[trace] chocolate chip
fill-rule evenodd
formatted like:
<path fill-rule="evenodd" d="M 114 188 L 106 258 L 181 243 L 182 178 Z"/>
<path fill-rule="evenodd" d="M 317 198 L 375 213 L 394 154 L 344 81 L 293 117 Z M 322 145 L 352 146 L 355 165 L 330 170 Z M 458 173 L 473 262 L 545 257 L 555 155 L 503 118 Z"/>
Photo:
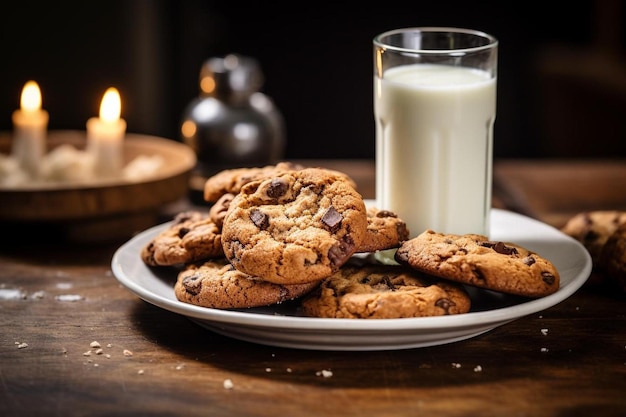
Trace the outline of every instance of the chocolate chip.
<path fill-rule="evenodd" d="M 193 295 L 199 294 L 202 286 L 202 278 L 198 275 L 190 275 L 183 279 L 182 283 L 186 291 L 187 292 Z"/>
<path fill-rule="evenodd" d="M 409 237 L 409 232 L 406 223 L 402 222 L 401 222 L 396 225 L 396 230 L 400 241 L 404 241 L 408 239 Z"/>
<path fill-rule="evenodd" d="M 330 230 L 328 231 L 334 232 L 339 229 L 340 226 L 343 219 L 343 217 L 332 205 L 326 212 L 323 216 L 321 220 L 324 225 Z"/>
<path fill-rule="evenodd" d="M 528 266 L 529 266 L 533 265 L 536 261 L 532 256 L 527 256 L 521 261 Z"/>
<path fill-rule="evenodd" d="M 582 239 L 583 239 L 583 243 L 587 245 L 592 244 L 596 241 L 600 239 L 600 234 L 593 230 L 588 230 L 584 235 Z"/>
<path fill-rule="evenodd" d="M 328 257 L 331 263 L 332 269 L 336 270 L 342 265 L 351 257 L 354 252 L 355 245 L 350 235 L 346 235 L 342 240 L 330 248 L 328 253 Z"/>
<path fill-rule="evenodd" d="M 386 210 L 381 210 L 376 212 L 376 217 L 381 218 L 389 218 L 389 217 L 393 218 L 397 218 L 397 215 L 393 212 Z"/>
<path fill-rule="evenodd" d="M 477 243 L 482 246 L 491 248 L 498 253 L 508 255 L 517 255 L 518 253 L 517 249 L 513 247 L 508 247 L 502 242 L 482 241 Z"/>
<path fill-rule="evenodd" d="M 269 225 L 269 217 L 259 209 L 255 209 L 250 212 L 250 216 L 249 216 L 252 222 L 261 230 L 266 230 Z"/>
<path fill-rule="evenodd" d="M 394 258 L 396 261 L 396 262 L 405 264 L 408 263 L 409 258 L 408 251 L 405 251 L 397 250 L 394 256 Z"/>
<path fill-rule="evenodd" d="M 179 238 L 183 238 L 191 229 L 188 227 L 181 227 L 178 232 L 178 236 Z"/>
<path fill-rule="evenodd" d="M 475 269 L 472 271 L 477 280 L 481 281 L 485 281 L 485 277 L 480 269 Z"/>
<path fill-rule="evenodd" d="M 446 311 L 446 314 L 450 314 L 449 311 L 450 307 L 456 305 L 452 301 L 446 298 L 440 298 L 435 302 L 435 306 L 441 308 Z"/>
<path fill-rule="evenodd" d="M 275 199 L 285 195 L 289 187 L 289 184 L 279 178 L 275 178 L 271 180 L 268 190 L 267 188 L 267 195 L 271 198 Z"/>
<path fill-rule="evenodd" d="M 543 271 L 541 275 L 544 282 L 545 283 L 549 285 L 553 285 L 556 279 L 554 275 L 552 273 L 545 271 Z"/>

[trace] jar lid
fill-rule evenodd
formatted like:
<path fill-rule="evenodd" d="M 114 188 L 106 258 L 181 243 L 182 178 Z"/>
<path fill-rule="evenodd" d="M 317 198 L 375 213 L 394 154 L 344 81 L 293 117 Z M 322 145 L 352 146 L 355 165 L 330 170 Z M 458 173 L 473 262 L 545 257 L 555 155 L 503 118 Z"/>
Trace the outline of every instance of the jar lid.
<path fill-rule="evenodd" d="M 258 63 L 255 59 L 235 54 L 230 54 L 223 57 L 214 57 L 205 61 L 201 68 L 199 81 L 200 85 L 201 95 L 210 96 L 225 100 L 234 100 L 246 98 L 260 89 L 264 81 L 262 72 Z"/>

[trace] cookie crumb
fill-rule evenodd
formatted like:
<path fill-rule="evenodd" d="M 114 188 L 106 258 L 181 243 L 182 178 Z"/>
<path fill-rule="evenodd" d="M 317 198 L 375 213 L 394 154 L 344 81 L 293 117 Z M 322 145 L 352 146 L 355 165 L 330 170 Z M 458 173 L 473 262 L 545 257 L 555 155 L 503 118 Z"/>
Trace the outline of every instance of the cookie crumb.
<path fill-rule="evenodd" d="M 127 349 L 124 349 L 123 351 L 123 355 L 127 357 L 129 357 L 133 356 L 133 352 Z"/>
<path fill-rule="evenodd" d="M 24 342 L 16 342 L 17 348 L 19 349 L 23 349 L 28 347 L 28 344 Z"/>
<path fill-rule="evenodd" d="M 98 355 L 102 355 L 103 353 L 103 349 L 99 348 L 94 352 Z"/>
<path fill-rule="evenodd" d="M 58 301 L 67 302 L 74 302 L 79 301 L 84 299 L 81 295 L 73 294 L 65 294 L 63 295 L 59 295 L 54 298 Z"/>
<path fill-rule="evenodd" d="M 32 298 L 35 299 L 42 299 L 44 298 L 45 292 L 41 290 L 40 291 L 36 291 L 36 292 L 32 294 Z"/>
<path fill-rule="evenodd" d="M 178 370 L 182 370 L 184 368 L 184 364 L 179 364 L 177 365 L 176 365 L 175 369 Z"/>
<path fill-rule="evenodd" d="M 451 366 L 454 368 L 461 368 L 462 365 L 460 363 L 456 363 L 455 362 L 451 363 Z"/>
<path fill-rule="evenodd" d="M 548 330 L 547 328 L 543 328 L 542 330 L 541 328 L 541 332 L 544 336 L 548 334 Z"/>
<path fill-rule="evenodd" d="M 234 388 L 234 385 L 231 379 L 226 379 L 223 381 L 223 385 L 224 389 L 225 389 L 229 390 Z"/>
<path fill-rule="evenodd" d="M 84 351 L 83 356 L 89 356 L 93 353 L 91 352 L 93 351 L 89 350 L 85 352 Z"/>
<path fill-rule="evenodd" d="M 545 353 L 549 351 L 549 349 L 545 347 L 542 347 L 541 350 L 542 353 Z"/>
<path fill-rule="evenodd" d="M 265 368 L 265 371 L 268 373 L 272 372 L 272 369 L 268 367 L 269 368 Z"/>
<path fill-rule="evenodd" d="M 290 368 L 286 368 L 286 372 L 289 373 L 293 372 L 292 371 L 292 369 Z"/>
<path fill-rule="evenodd" d="M 321 376 L 325 378 L 329 378 L 329 377 L 333 376 L 333 372 L 329 370 L 322 370 L 316 372 L 316 376 Z"/>
<path fill-rule="evenodd" d="M 94 341 L 90 343 L 90 347 L 93 348 L 100 348 L 101 346 L 99 342 L 95 341 Z"/>
<path fill-rule="evenodd" d="M 145 370 L 142 369 L 138 370 L 138 374 L 141 375 L 145 374 L 144 373 L 144 371 Z"/>
<path fill-rule="evenodd" d="M 482 366 L 478 365 L 474 367 L 474 372 L 482 372 Z"/>

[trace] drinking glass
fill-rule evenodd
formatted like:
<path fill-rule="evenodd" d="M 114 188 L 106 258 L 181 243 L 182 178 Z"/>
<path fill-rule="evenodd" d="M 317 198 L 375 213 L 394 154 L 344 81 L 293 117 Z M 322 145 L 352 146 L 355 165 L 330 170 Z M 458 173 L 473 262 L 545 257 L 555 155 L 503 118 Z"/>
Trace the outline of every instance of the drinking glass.
<path fill-rule="evenodd" d="M 496 114 L 496 93 L 498 40 L 491 35 L 475 30 L 441 27 L 417 27 L 392 30 L 378 35 L 373 40 L 374 64 L 374 113 L 376 124 L 376 198 L 379 208 L 393 211 L 406 222 L 412 238 L 427 229 L 448 234 L 480 234 L 488 236 L 492 186 L 493 131 Z"/>

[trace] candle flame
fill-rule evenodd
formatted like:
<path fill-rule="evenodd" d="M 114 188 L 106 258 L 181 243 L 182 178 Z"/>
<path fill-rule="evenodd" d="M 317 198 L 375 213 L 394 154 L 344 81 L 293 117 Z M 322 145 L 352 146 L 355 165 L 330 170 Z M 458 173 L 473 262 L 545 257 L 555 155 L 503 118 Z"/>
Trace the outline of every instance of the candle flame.
<path fill-rule="evenodd" d="M 21 98 L 21 109 L 23 110 L 32 112 L 40 109 L 42 101 L 40 89 L 38 85 L 35 81 L 28 81 L 24 86 L 22 91 Z"/>
<path fill-rule="evenodd" d="M 121 101 L 119 93 L 116 88 L 111 87 L 107 89 L 103 97 L 100 108 L 100 119 L 106 122 L 114 122 L 119 120 L 121 112 Z"/>

